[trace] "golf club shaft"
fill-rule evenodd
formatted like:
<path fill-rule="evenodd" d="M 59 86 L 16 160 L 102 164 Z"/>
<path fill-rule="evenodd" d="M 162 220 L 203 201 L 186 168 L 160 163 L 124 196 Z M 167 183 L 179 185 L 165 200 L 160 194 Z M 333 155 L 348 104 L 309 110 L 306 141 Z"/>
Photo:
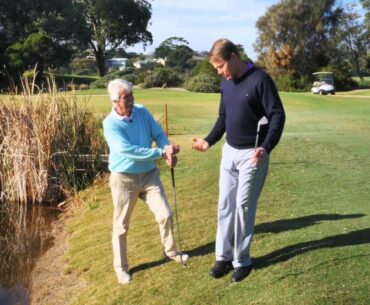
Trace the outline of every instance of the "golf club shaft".
<path fill-rule="evenodd" d="M 255 149 L 257 149 L 258 145 L 259 135 L 259 131 L 257 131 L 256 139 L 255 144 Z"/>
<path fill-rule="evenodd" d="M 174 169 L 175 168 L 171 167 L 172 189 L 175 211 L 175 218 L 177 229 L 178 241 L 178 245 L 180 254 L 181 264 L 185 266 L 184 261 L 183 263 L 182 255 L 180 233 L 179 223 L 178 218 L 177 203 L 175 187 L 175 180 Z"/>

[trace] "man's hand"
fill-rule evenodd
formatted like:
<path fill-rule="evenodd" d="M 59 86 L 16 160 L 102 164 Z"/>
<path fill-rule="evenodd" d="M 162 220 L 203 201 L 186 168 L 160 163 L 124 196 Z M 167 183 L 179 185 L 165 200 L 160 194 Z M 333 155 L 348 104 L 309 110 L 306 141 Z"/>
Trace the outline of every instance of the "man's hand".
<path fill-rule="evenodd" d="M 177 162 L 177 157 L 174 155 L 172 155 L 168 158 L 166 158 L 166 163 L 170 168 L 174 168 L 176 166 Z"/>
<path fill-rule="evenodd" d="M 252 156 L 251 160 L 251 164 L 253 167 L 257 167 L 264 161 L 267 156 L 267 152 L 264 147 L 259 147 L 257 148 L 256 148 Z"/>
<path fill-rule="evenodd" d="M 165 155 L 174 155 L 180 152 L 180 148 L 179 145 L 173 144 L 171 144 L 167 146 L 165 150 Z"/>
<path fill-rule="evenodd" d="M 192 148 L 199 151 L 204 152 L 208 150 L 209 148 L 209 143 L 203 139 L 199 138 L 192 138 L 191 140 L 193 141 Z"/>
<path fill-rule="evenodd" d="M 164 157 L 168 166 L 172 168 L 173 168 L 176 166 L 177 162 L 177 157 L 175 156 L 180 150 L 180 149 L 179 145 L 172 144 L 167 146 L 164 153 Z"/>

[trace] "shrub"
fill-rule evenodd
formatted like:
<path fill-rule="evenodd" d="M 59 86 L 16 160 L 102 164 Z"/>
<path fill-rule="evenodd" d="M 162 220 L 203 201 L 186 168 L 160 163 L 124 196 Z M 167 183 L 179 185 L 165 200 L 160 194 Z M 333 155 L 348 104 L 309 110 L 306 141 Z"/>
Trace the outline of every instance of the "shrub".
<path fill-rule="evenodd" d="M 107 88 L 108 83 L 112 80 L 118 78 L 126 79 L 127 80 L 134 84 L 136 84 L 136 76 L 132 73 L 136 72 L 134 68 L 129 67 L 123 70 L 121 70 L 106 74 L 105 76 L 95 81 L 90 84 L 90 88 L 95 89 L 102 89 Z"/>
<path fill-rule="evenodd" d="M 155 87 L 175 87 L 181 85 L 183 79 L 179 72 L 177 70 L 169 68 L 160 67 L 155 69 L 152 72 L 146 76 L 144 80 L 144 87 L 148 88 Z"/>
<path fill-rule="evenodd" d="M 74 83 L 70 83 L 66 85 L 65 88 L 66 91 L 72 91 L 77 90 L 79 89 L 79 85 Z"/>
<path fill-rule="evenodd" d="M 95 74 L 96 72 L 96 66 L 95 59 L 91 58 L 86 58 L 76 57 L 72 59 L 71 66 L 73 73 L 73 74 L 82 75 L 91 74 Z"/>
<path fill-rule="evenodd" d="M 195 76 L 199 74 L 204 74 L 211 75 L 216 77 L 218 76 L 217 73 L 216 69 L 210 64 L 208 60 L 204 60 L 196 65 L 194 69 L 193 68 L 190 74 L 192 75 L 190 76 Z"/>
<path fill-rule="evenodd" d="M 79 90 L 85 90 L 89 89 L 90 86 L 87 84 L 80 84 L 79 86 Z"/>
<path fill-rule="evenodd" d="M 189 90 L 191 91 L 198 92 L 213 93 L 220 92 L 220 79 L 218 76 L 214 76 L 207 74 L 203 73 L 192 77 L 186 81 L 184 87 Z"/>
<path fill-rule="evenodd" d="M 86 76 L 70 75 L 54 74 L 50 75 L 49 73 L 45 73 L 46 77 L 48 77 L 52 76 L 58 88 L 66 88 L 67 84 L 78 84 L 76 85 L 83 84 L 90 84 L 96 80 L 97 80 L 97 77 L 93 76 Z"/>
<path fill-rule="evenodd" d="M 310 89 L 311 83 L 309 78 L 305 76 L 304 76 L 297 78 L 290 74 L 285 74 L 279 76 L 275 78 L 275 83 L 278 90 L 278 91 L 282 91 L 291 92 L 289 91 L 297 92 L 302 91 L 300 92 L 310 91 Z"/>

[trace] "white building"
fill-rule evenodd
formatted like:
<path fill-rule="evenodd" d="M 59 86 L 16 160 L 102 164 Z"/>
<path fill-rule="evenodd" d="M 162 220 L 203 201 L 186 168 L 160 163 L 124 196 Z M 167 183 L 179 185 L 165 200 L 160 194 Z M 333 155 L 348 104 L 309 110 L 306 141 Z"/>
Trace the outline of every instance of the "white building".
<path fill-rule="evenodd" d="M 119 68 L 119 70 L 124 70 L 127 66 L 129 61 L 128 58 L 112 58 L 106 60 L 106 65 L 108 72 L 112 70 L 114 68 Z"/>

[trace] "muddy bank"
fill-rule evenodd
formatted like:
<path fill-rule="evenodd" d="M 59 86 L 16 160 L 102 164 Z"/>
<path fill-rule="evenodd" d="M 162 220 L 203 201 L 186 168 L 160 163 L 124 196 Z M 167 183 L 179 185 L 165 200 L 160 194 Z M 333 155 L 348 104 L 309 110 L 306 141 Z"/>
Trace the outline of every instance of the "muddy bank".
<path fill-rule="evenodd" d="M 53 233 L 54 239 L 53 244 L 37 261 L 31 275 L 30 296 L 30 305 L 39 305 L 43 304 L 54 305 L 65 305 L 70 304 L 75 300 L 78 295 L 79 291 L 83 290 L 86 285 L 85 282 L 72 273 L 66 272 L 68 265 L 65 256 L 68 250 L 68 242 L 69 234 L 65 231 L 64 226 L 65 218 L 61 218 L 53 222 Z"/>

